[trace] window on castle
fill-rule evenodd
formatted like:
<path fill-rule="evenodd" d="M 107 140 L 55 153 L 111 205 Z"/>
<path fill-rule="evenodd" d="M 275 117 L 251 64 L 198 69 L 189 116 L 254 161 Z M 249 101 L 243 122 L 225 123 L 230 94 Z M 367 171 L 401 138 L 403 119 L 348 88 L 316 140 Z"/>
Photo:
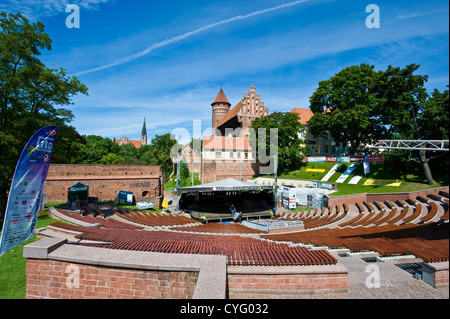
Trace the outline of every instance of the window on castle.
<path fill-rule="evenodd" d="M 215 156 L 216 158 L 220 158 L 222 156 L 221 152 L 215 152 Z"/>

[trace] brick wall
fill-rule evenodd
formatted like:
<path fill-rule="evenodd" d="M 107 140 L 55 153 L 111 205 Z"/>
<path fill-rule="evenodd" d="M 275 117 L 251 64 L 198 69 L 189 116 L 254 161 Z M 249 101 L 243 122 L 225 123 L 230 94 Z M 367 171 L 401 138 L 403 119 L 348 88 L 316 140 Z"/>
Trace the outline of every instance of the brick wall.
<path fill-rule="evenodd" d="M 159 166 L 153 165 L 89 165 L 51 164 L 49 170 L 45 190 L 47 202 L 67 202 L 68 188 L 78 182 L 82 183 L 89 186 L 89 197 L 96 197 L 101 201 L 115 201 L 117 198 L 117 192 L 120 190 L 133 192 L 136 201 L 149 200 L 157 207 L 161 208 L 162 198 L 162 178 L 159 170 Z"/>
<path fill-rule="evenodd" d="M 313 294 L 338 293 L 348 293 L 348 273 L 336 273 L 334 274 L 228 274 L 228 281 L 229 295 L 230 299 L 247 298 L 251 299 L 276 298 L 291 298 L 298 295 Z"/>
<path fill-rule="evenodd" d="M 136 270 L 131 269 L 111 268 L 71 263 L 51 260 L 33 259 L 28 259 L 26 271 L 27 276 L 26 293 L 26 298 L 34 298 L 105 299 L 113 298 L 118 299 L 140 298 L 157 299 L 183 299 L 192 298 L 197 280 L 198 272 L 179 272 Z"/>
<path fill-rule="evenodd" d="M 449 287 L 449 269 L 447 269 L 445 270 L 436 271 L 435 273 L 435 288 L 442 288 Z"/>
<path fill-rule="evenodd" d="M 422 263 L 422 275 L 423 281 L 435 288 L 447 288 L 448 290 L 449 284 L 449 262 Z"/>
<path fill-rule="evenodd" d="M 159 166 L 155 165 L 100 165 L 78 164 L 51 164 L 49 168 L 48 178 L 55 177 L 84 176 L 98 177 L 113 176 L 136 176 L 157 177 L 161 175 Z"/>
<path fill-rule="evenodd" d="M 246 181 L 247 180 L 256 176 L 259 175 L 259 170 L 262 165 L 259 163 L 253 163 L 248 161 L 244 161 L 241 167 L 239 162 L 221 162 L 219 161 L 215 162 L 203 161 L 202 166 L 202 183 L 208 183 L 224 179 L 229 178 L 239 179 L 242 173 L 242 180 Z"/>

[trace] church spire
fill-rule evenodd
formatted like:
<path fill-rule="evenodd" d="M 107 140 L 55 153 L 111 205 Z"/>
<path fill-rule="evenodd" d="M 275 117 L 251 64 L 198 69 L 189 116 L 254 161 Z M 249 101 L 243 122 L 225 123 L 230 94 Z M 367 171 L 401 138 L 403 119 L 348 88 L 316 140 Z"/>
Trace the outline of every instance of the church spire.
<path fill-rule="evenodd" d="M 143 146 L 147 145 L 147 136 L 146 123 L 145 118 L 144 116 L 144 121 L 141 134 L 141 146 Z"/>
<path fill-rule="evenodd" d="M 145 118 L 144 116 L 144 121 L 142 130 L 141 135 L 142 136 L 147 136 L 146 123 Z"/>

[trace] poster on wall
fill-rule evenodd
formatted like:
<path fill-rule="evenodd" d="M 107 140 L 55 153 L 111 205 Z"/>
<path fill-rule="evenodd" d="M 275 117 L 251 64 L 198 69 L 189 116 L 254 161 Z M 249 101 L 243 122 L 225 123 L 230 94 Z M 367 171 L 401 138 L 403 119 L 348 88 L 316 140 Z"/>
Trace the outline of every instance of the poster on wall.
<path fill-rule="evenodd" d="M 12 181 L 6 208 L 2 232 L 0 242 L 0 256 L 19 244 L 27 240 L 33 236 L 39 212 L 45 184 L 52 154 L 58 130 L 58 126 L 48 126 L 40 129 L 32 136 L 24 148 L 18 161 Z"/>

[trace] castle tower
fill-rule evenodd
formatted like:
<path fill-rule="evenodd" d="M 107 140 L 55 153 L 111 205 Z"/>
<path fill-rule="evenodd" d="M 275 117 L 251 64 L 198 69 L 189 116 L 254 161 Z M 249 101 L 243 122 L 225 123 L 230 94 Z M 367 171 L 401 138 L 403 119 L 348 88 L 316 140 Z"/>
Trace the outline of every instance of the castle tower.
<path fill-rule="evenodd" d="M 229 102 L 222 89 L 221 88 L 215 99 L 211 104 L 212 108 L 212 131 L 214 136 L 215 134 L 215 130 L 218 126 L 218 125 L 222 120 L 223 118 L 230 110 L 231 103 Z"/>
<path fill-rule="evenodd" d="M 147 145 L 147 134 L 145 118 L 144 119 L 143 127 L 142 129 L 140 143 L 141 147 Z"/>

